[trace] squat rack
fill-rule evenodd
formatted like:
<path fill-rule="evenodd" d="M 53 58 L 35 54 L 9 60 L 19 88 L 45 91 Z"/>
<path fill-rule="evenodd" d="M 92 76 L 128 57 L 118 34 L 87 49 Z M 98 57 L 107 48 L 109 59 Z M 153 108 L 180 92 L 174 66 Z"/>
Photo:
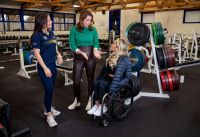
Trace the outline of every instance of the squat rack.
<path fill-rule="evenodd" d="M 159 89 L 159 93 L 145 92 L 142 91 L 133 99 L 136 100 L 141 97 L 151 97 L 166 98 L 170 98 L 168 94 L 164 94 L 161 86 L 160 74 L 159 71 L 157 59 L 156 50 L 155 48 L 156 46 L 153 39 L 153 34 L 151 28 L 150 29 L 150 40 L 152 47 L 152 52 L 155 65 L 154 68 L 156 72 L 155 72 L 156 74 L 158 87 Z M 141 46 L 138 48 L 141 49 Z"/>

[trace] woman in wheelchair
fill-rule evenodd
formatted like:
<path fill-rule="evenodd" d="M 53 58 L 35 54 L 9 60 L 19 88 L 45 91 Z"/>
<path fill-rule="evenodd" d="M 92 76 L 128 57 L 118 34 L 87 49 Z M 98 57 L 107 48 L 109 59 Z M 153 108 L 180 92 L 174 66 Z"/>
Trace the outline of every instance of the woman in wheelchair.
<path fill-rule="evenodd" d="M 132 64 L 128 55 L 128 49 L 126 44 L 124 40 L 120 39 L 118 39 L 114 41 L 114 42 L 111 46 L 110 51 L 112 52 L 106 60 L 106 64 L 102 69 L 94 84 L 94 95 L 95 105 L 89 110 L 86 112 L 90 115 L 101 116 L 101 108 L 103 105 L 103 112 L 104 114 L 107 110 L 107 108 L 104 103 L 102 106 L 101 104 L 101 100 L 105 93 L 106 95 L 107 91 L 109 94 L 114 94 L 121 89 L 121 87 L 128 84 L 132 77 L 132 73 L 131 68 Z"/>

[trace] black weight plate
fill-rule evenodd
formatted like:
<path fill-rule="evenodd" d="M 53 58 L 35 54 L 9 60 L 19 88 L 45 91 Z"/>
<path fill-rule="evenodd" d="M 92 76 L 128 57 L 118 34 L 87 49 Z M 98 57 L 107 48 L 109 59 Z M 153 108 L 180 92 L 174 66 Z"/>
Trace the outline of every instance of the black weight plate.
<path fill-rule="evenodd" d="M 164 64 L 165 62 L 164 68 L 168 68 L 169 65 L 167 57 L 167 54 L 164 48 L 162 48 L 164 59 Z"/>
<path fill-rule="evenodd" d="M 126 31 L 126 34 L 127 38 L 131 44 L 138 46 L 144 45 L 147 41 L 148 42 L 150 35 L 150 30 L 146 24 L 142 23 L 133 23 L 129 25 Z"/>
<path fill-rule="evenodd" d="M 158 64 L 160 68 L 161 69 L 165 68 L 165 64 L 164 57 L 163 53 L 162 48 L 156 48 L 156 51 Z"/>

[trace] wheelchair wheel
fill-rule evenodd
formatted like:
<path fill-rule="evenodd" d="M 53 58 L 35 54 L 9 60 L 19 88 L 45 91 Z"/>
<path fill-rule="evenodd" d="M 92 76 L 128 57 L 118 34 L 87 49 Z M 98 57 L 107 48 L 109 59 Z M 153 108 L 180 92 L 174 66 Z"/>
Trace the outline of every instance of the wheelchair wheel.
<path fill-rule="evenodd" d="M 116 93 L 111 96 L 110 101 L 110 106 L 109 104 L 110 110 L 109 108 L 111 116 L 116 119 L 121 119 L 125 118 L 128 114 L 130 110 L 133 103 L 133 96 L 130 96 L 130 92 L 133 92 L 128 89 L 130 88 L 124 88 L 126 89 L 122 89 Z M 126 102 L 127 99 L 130 99 L 129 103 Z"/>

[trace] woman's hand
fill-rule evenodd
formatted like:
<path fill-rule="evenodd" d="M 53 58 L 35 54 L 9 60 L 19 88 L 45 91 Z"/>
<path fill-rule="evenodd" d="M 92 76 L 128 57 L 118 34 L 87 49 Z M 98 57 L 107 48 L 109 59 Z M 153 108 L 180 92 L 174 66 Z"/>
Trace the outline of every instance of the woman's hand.
<path fill-rule="evenodd" d="M 58 65 L 59 63 L 59 65 L 63 63 L 63 59 L 60 53 L 57 55 Z"/>
<path fill-rule="evenodd" d="M 87 61 L 88 59 L 88 57 L 86 53 L 81 51 L 79 48 L 76 52 L 77 54 L 81 54 Z"/>
<path fill-rule="evenodd" d="M 113 78 L 114 76 L 114 75 L 109 73 L 108 75 Z"/>
<path fill-rule="evenodd" d="M 101 59 L 101 52 L 96 49 L 95 48 L 93 52 L 96 58 Z"/>
<path fill-rule="evenodd" d="M 46 67 L 44 70 L 45 74 L 48 78 L 52 77 L 52 74 L 49 68 Z"/>

